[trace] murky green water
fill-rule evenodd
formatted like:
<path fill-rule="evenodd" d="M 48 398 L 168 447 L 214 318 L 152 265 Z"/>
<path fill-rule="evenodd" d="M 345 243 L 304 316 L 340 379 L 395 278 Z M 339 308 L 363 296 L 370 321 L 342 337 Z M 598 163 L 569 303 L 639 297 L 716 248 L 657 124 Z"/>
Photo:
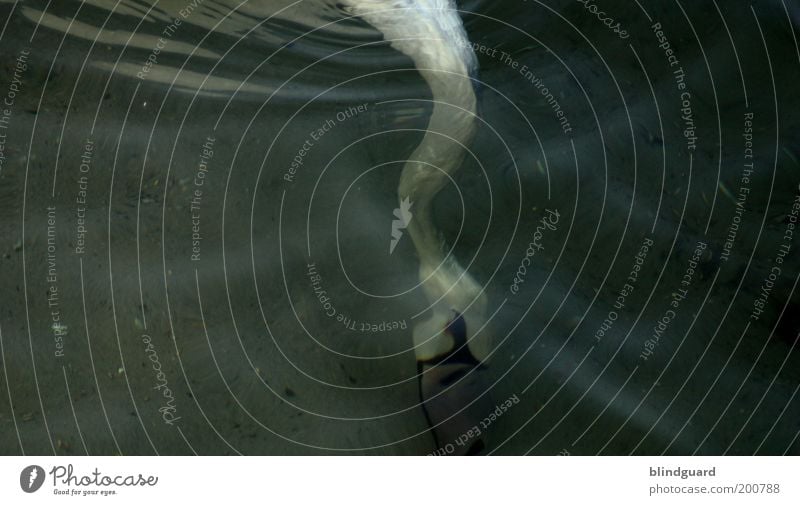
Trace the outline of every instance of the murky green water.
<path fill-rule="evenodd" d="M 306 454 L 310 453 L 427 454 L 437 450 L 421 407 L 410 332 L 427 304 L 417 286 L 417 258 L 412 242 L 403 236 L 389 255 L 400 169 L 426 129 L 431 96 L 410 59 L 389 47 L 375 29 L 331 3 L 316 1 L 96 1 L 0 2 L 1 99 L 0 220 L 2 243 L 0 449 L 3 454 Z M 478 58 L 479 129 L 463 167 L 437 198 L 434 218 L 452 252 L 489 293 L 495 347 L 484 376 L 486 454 L 535 454 L 798 454 L 797 250 L 800 238 L 793 236 L 800 176 L 796 85 L 800 67 L 796 5 L 773 0 L 746 5 L 601 1 L 602 16 L 580 1 L 461 2 L 462 18 Z"/>

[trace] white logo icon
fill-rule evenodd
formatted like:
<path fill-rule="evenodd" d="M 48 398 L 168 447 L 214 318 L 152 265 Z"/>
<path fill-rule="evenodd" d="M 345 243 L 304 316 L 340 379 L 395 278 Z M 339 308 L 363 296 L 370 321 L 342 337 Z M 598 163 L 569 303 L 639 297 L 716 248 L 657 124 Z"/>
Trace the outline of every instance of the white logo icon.
<path fill-rule="evenodd" d="M 400 202 L 400 207 L 394 209 L 393 214 L 396 218 L 396 219 L 392 221 L 391 238 L 389 252 L 391 256 L 399 241 L 403 235 L 402 230 L 407 228 L 413 216 L 410 210 L 412 203 L 410 202 L 408 197 L 407 197 Z"/>

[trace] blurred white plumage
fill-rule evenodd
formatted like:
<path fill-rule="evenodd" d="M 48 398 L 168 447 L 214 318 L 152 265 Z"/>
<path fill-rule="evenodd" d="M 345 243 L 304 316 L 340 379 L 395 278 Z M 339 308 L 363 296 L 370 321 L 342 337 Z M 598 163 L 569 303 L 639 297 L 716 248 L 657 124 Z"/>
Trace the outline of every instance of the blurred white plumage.
<path fill-rule="evenodd" d="M 454 312 L 461 314 L 466 322 L 468 346 L 473 355 L 483 361 L 490 351 L 489 331 L 484 328 L 487 300 L 482 288 L 461 266 L 452 255 L 447 255 L 443 238 L 433 223 L 431 205 L 434 197 L 448 182 L 464 160 L 465 149 L 475 132 L 476 100 L 470 75 L 476 71 L 477 63 L 453 0 L 345 0 L 346 9 L 380 30 L 393 47 L 410 57 L 431 89 L 434 105 L 426 134 L 403 168 L 397 195 L 400 201 L 410 201 L 414 208 L 414 219 L 408 224 L 408 231 L 419 255 L 421 283 L 431 308 L 432 316 L 414 328 L 415 353 L 419 361 L 429 360 L 453 350 L 454 342 L 451 335 L 444 331 Z"/>

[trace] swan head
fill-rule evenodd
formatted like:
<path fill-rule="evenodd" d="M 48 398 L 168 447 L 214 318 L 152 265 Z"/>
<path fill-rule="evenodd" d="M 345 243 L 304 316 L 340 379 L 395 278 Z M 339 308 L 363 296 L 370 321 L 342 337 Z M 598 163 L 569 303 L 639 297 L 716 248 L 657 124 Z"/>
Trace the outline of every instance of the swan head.
<path fill-rule="evenodd" d="M 414 326 L 413 335 L 414 348 L 417 361 L 430 361 L 457 351 L 462 347 L 472 355 L 477 362 L 484 362 L 491 352 L 491 331 L 487 319 L 488 300 L 485 291 L 469 273 L 464 270 L 451 255 L 440 264 L 435 266 L 423 262 L 420 268 L 420 277 L 426 297 L 430 304 L 428 317 Z"/>
<path fill-rule="evenodd" d="M 484 446 L 484 436 L 478 428 L 479 422 L 491 409 L 491 395 L 486 393 L 488 388 L 484 364 L 490 353 L 491 338 L 486 316 L 487 298 L 483 289 L 451 256 L 435 267 L 423 261 L 420 272 L 423 289 L 430 304 L 428 317 L 414 327 L 413 333 L 419 376 L 422 405 L 433 433 L 438 450 L 460 455 L 479 454 Z"/>
<path fill-rule="evenodd" d="M 471 322 L 460 312 L 452 310 L 449 319 L 441 329 L 437 343 L 442 344 L 441 353 L 427 360 L 418 360 L 418 368 L 422 406 L 434 437 L 438 452 L 454 455 L 478 455 L 485 447 L 485 435 L 479 428 L 479 423 L 491 409 L 491 395 L 486 393 L 489 388 L 484 371 L 484 366 L 469 347 L 468 335 Z M 427 320 L 425 324 L 435 324 L 438 318 Z M 445 343 L 451 347 L 445 351 Z"/>

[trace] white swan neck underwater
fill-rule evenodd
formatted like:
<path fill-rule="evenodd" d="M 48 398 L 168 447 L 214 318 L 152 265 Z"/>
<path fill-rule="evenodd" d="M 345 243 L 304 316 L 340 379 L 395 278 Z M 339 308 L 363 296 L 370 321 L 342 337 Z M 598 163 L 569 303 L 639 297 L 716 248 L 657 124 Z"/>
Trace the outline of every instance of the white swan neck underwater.
<path fill-rule="evenodd" d="M 413 205 L 414 217 L 407 229 L 419 256 L 422 286 L 432 306 L 434 317 L 425 324 L 417 325 L 414 338 L 416 356 L 420 360 L 432 359 L 452 348 L 452 340 L 444 330 L 454 311 L 463 316 L 471 333 L 485 324 L 486 297 L 478 283 L 466 272 L 452 255 L 447 255 L 444 240 L 434 225 L 431 210 L 433 199 L 460 167 L 465 155 L 465 148 L 474 136 L 476 120 L 476 98 L 471 77 L 477 70 L 476 59 L 452 0 L 345 0 L 347 10 L 363 19 L 381 31 L 394 48 L 409 56 L 431 89 L 434 104 L 427 131 L 403 168 L 398 189 L 398 201 L 408 200 Z M 482 362 L 489 353 L 489 340 L 481 333 L 468 341 L 469 350 Z"/>
<path fill-rule="evenodd" d="M 430 88 L 434 104 L 426 133 L 403 167 L 398 188 L 398 201 L 412 204 L 415 218 L 406 227 L 419 257 L 419 278 L 430 307 L 430 316 L 413 330 L 414 349 L 421 376 L 420 389 L 424 407 L 438 444 L 446 444 L 450 435 L 458 436 L 460 430 L 471 428 L 467 405 L 482 393 L 473 373 L 463 377 L 488 358 L 490 351 L 490 333 L 486 326 L 487 297 L 479 284 L 446 249 L 443 235 L 436 229 L 432 215 L 432 201 L 460 167 L 476 129 L 477 101 L 471 77 L 477 72 L 477 62 L 453 0 L 344 0 L 345 9 L 378 29 L 395 49 L 410 57 Z M 464 452 L 476 452 L 474 447 Z"/>

